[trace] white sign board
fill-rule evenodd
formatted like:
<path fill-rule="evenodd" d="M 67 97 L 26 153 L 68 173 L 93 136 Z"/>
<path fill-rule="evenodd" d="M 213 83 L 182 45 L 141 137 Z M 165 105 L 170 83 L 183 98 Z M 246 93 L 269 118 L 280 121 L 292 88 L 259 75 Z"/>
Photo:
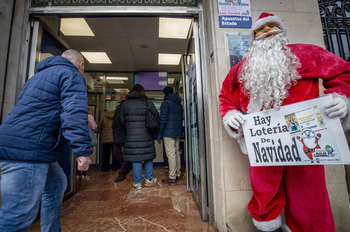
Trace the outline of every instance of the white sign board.
<path fill-rule="evenodd" d="M 350 164 L 350 154 L 348 145 L 339 118 L 329 118 L 325 113 L 324 105 L 332 99 L 331 95 L 311 100 L 281 107 L 279 111 L 274 109 L 245 115 L 246 120 L 243 126 L 243 130 L 251 166 L 276 166 L 299 165 L 341 164 Z"/>
<path fill-rule="evenodd" d="M 251 10 L 250 0 L 218 0 L 218 6 L 219 26 L 222 28 L 228 27 L 229 28 L 251 28 L 252 23 Z"/>

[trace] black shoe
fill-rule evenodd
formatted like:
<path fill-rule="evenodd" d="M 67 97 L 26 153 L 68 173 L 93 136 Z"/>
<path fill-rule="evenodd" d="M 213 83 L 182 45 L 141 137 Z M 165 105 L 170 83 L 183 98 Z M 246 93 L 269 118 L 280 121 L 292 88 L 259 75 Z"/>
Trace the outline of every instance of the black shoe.
<path fill-rule="evenodd" d="M 172 179 L 168 178 L 169 179 L 163 179 L 162 182 L 163 183 L 165 184 L 176 185 L 176 179 Z"/>
<path fill-rule="evenodd" d="M 123 181 L 125 178 L 126 180 L 126 177 L 120 176 L 119 176 L 113 181 L 116 183 Z"/>
<path fill-rule="evenodd" d="M 281 227 L 274 230 L 270 231 L 264 231 L 267 232 L 283 232 L 282 228 Z M 261 230 L 261 232 L 262 232 L 262 231 Z"/>
<path fill-rule="evenodd" d="M 176 176 L 176 182 L 182 181 L 180 180 L 182 179 L 181 176 Z"/>

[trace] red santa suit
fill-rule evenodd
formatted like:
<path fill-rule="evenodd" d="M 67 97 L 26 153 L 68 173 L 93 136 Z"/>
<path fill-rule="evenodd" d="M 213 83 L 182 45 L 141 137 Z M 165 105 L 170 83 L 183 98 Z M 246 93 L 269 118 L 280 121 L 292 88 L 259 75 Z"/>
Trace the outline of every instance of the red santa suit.
<path fill-rule="evenodd" d="M 286 218 L 286 222 L 290 230 L 294 232 L 334 232 L 335 228 L 325 181 L 324 167 L 320 165 L 312 166 L 284 166 L 262 167 L 250 167 L 250 177 L 253 196 L 248 205 L 248 209 L 255 220 L 264 226 L 264 223 L 280 223 L 280 215 L 283 210 Z M 312 45 L 300 44 L 294 44 L 288 45 L 293 53 L 298 57 L 302 66 L 298 70 L 301 77 L 296 84 L 289 89 L 289 94 L 283 101 L 283 105 L 291 104 L 320 97 L 319 96 L 319 79 L 323 79 L 324 91 L 325 94 L 337 93 L 350 98 L 350 64 L 339 57 L 320 47 Z M 219 96 L 220 104 L 219 109 L 222 119 L 226 116 L 238 112 L 246 113 L 250 99 L 244 92 L 243 84 L 238 79 L 245 60 L 243 60 L 230 70 L 222 85 L 222 88 Z M 230 136 L 239 139 L 241 135 L 239 131 L 231 129 Z"/>

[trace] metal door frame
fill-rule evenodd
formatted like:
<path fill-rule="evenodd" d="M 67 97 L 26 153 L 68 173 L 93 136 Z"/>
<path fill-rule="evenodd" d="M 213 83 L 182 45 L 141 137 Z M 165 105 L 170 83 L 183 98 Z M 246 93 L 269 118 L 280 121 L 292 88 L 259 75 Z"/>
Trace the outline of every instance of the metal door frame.
<path fill-rule="evenodd" d="M 94 7 L 37 7 L 29 8 L 28 11 L 31 16 L 48 14 L 53 15 L 66 15 L 70 14 L 89 15 L 129 15 L 157 15 L 161 16 L 164 15 L 168 17 L 171 16 L 178 16 L 193 17 L 196 30 L 194 32 L 195 34 L 196 66 L 198 85 L 198 119 L 201 125 L 199 128 L 200 136 L 200 145 L 199 149 L 201 154 L 200 156 L 201 176 L 206 178 L 202 179 L 203 187 L 201 194 L 202 203 L 199 206 L 203 221 L 207 221 L 209 216 L 209 204 L 208 202 L 214 202 L 207 197 L 212 197 L 211 191 L 212 187 L 208 184 L 208 180 L 212 177 L 207 178 L 207 171 L 210 166 L 207 162 L 211 161 L 207 159 L 208 155 L 206 152 L 205 124 L 204 115 L 204 102 L 206 101 L 203 97 L 203 91 L 205 87 L 204 79 L 201 70 L 204 70 L 205 62 L 200 57 L 205 57 L 203 23 L 203 7 L 201 2 L 199 2 L 197 7 L 148 7 L 147 11 L 143 8 L 129 6 L 125 7 Z M 29 68 L 35 64 L 35 60 L 32 56 L 30 59 L 30 64 Z M 213 213 L 213 208 L 210 209 L 210 213 Z M 189 177 L 189 173 L 187 173 L 187 177 Z M 185 167 L 188 167 L 187 162 Z M 186 152 L 188 148 L 186 145 Z M 184 90 L 184 95 L 186 94 Z"/>

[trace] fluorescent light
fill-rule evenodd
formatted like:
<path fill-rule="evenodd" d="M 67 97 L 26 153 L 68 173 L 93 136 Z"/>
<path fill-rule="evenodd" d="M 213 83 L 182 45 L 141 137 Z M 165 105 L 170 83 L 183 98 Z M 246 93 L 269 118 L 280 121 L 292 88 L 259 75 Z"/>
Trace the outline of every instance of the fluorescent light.
<path fill-rule="evenodd" d="M 121 77 L 107 76 L 107 78 L 105 79 L 110 80 L 128 80 L 128 77 Z M 103 79 L 103 76 L 100 76 L 100 79 Z"/>
<path fill-rule="evenodd" d="M 189 29 L 192 21 L 191 19 L 171 18 L 159 18 L 159 38 L 169 38 L 182 39 L 186 39 L 188 34 Z"/>
<path fill-rule="evenodd" d="M 128 77 L 117 77 L 109 76 L 108 75 L 107 80 L 128 80 Z"/>
<path fill-rule="evenodd" d="M 173 84 L 175 79 L 176 78 L 168 78 L 168 84 Z"/>
<path fill-rule="evenodd" d="M 179 65 L 180 60 L 181 58 L 181 54 L 165 54 L 159 53 L 158 56 L 158 64 L 161 65 Z"/>
<path fill-rule="evenodd" d="M 124 81 L 122 80 L 107 80 L 107 83 L 110 84 L 124 84 Z"/>
<path fill-rule="evenodd" d="M 84 18 L 61 18 L 60 31 L 66 36 L 94 36 L 94 34 L 87 23 Z"/>
<path fill-rule="evenodd" d="M 84 57 L 90 62 L 88 63 L 101 64 L 110 64 L 112 63 L 109 58 L 105 52 L 81 52 Z"/>

